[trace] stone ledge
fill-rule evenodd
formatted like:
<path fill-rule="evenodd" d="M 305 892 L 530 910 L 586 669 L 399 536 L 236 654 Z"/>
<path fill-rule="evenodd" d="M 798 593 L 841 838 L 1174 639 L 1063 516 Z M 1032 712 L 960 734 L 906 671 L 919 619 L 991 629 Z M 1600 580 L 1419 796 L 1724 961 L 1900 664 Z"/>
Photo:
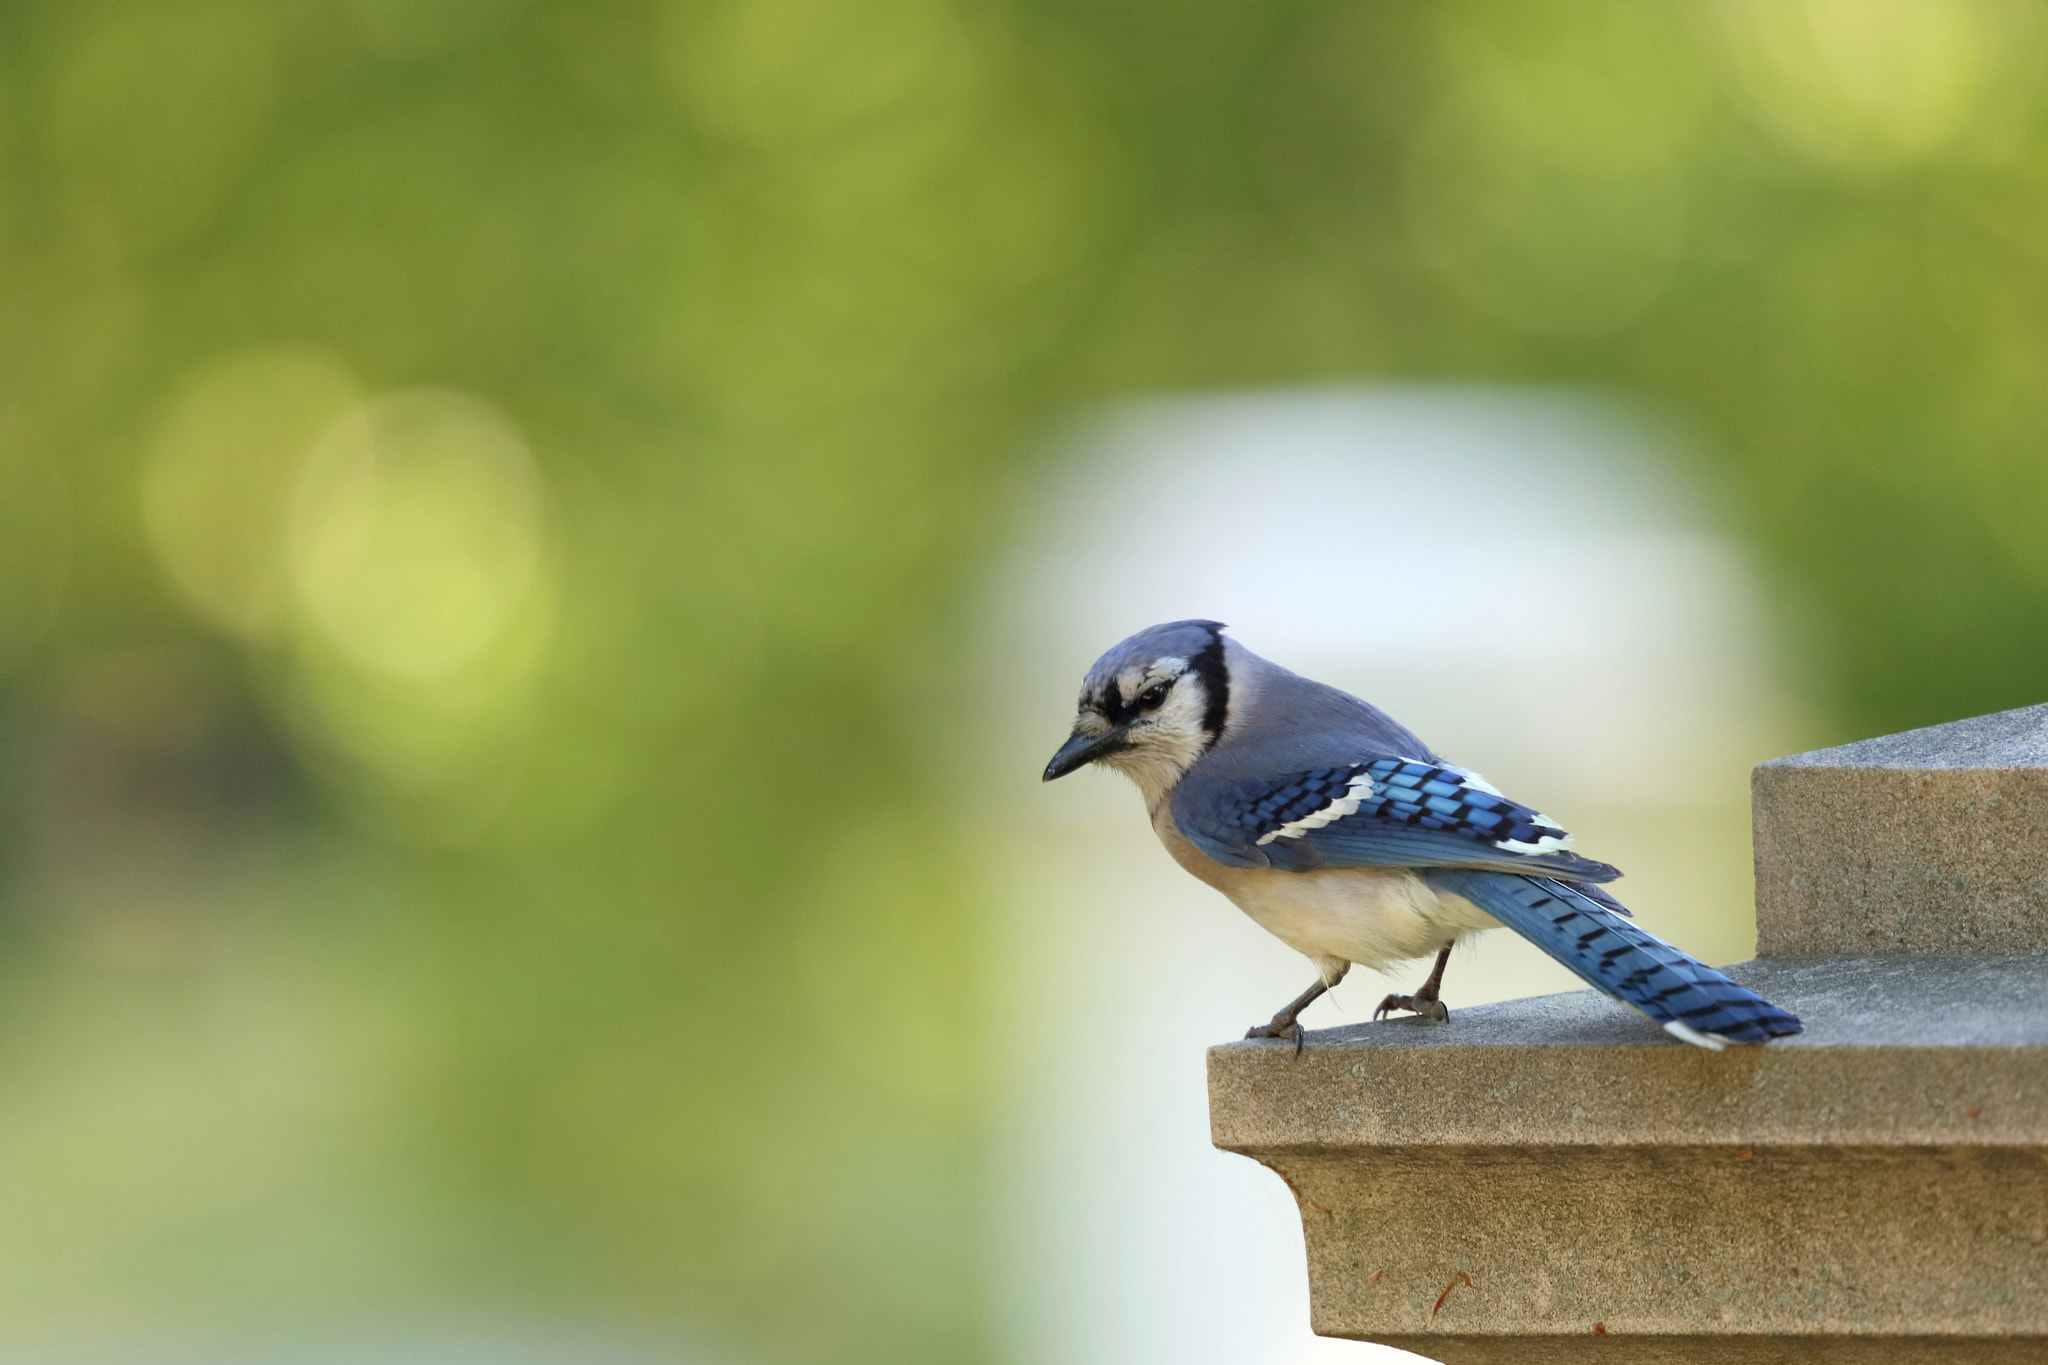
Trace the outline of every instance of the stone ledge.
<path fill-rule="evenodd" d="M 1757 961 L 1726 968 L 1730 976 L 1801 1016 L 1808 1031 L 1763 1047 L 1733 1047 L 1717 1054 L 1676 1042 L 1639 1014 L 1590 990 L 1460 1010 L 1443 1026 L 1391 1020 L 1313 1032 L 1299 1059 L 1289 1043 L 1265 1041 L 1222 1044 L 1209 1051 L 1212 1136 L 1217 1147 L 1246 1154 L 1407 1146 L 1490 1144 L 1911 1144 L 2048 1145 L 2048 957 L 2019 959 L 1900 958 Z"/>
<path fill-rule="evenodd" d="M 1286 1180 L 1303 1214 L 1315 1331 L 1383 1342 L 1449 1362 L 1579 1360 L 1587 1351 L 1619 1361 L 2048 1361 L 2048 957 L 2016 959 L 1876 959 L 1752 962 L 1728 970 L 1810 1022 L 1805 1035 L 1716 1054 L 1677 1043 L 1630 1010 L 1588 991 L 1461 1010 L 1441 1027 L 1389 1021 L 1312 1033 L 1300 1057 L 1284 1042 L 1231 1043 L 1209 1052 L 1215 1145 L 1259 1159 Z"/>
<path fill-rule="evenodd" d="M 1708 1342 L 1692 1335 L 1623 1337 L 1584 1333 L 1566 1336 L 1548 1335 L 1520 1336 L 1511 1341 L 1447 1335 L 1388 1335 L 1374 1340 L 1422 1355 L 1458 1362 L 1500 1362 L 1504 1365 L 1576 1365 L 1583 1361 L 1611 1362 L 1615 1365 L 2039 1365 L 2048 1359 L 2048 1349 L 2035 1339 L 1966 1337 L 1873 1338 L 1852 1335 L 1785 1337 L 1717 1337 Z"/>

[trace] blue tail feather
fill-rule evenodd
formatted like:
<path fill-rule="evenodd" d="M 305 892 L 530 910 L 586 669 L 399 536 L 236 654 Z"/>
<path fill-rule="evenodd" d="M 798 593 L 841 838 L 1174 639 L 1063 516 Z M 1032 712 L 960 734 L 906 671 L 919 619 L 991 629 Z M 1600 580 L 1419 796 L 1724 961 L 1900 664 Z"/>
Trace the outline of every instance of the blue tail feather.
<path fill-rule="evenodd" d="M 1497 872 L 1441 869 L 1428 873 L 1432 885 L 1469 900 L 1607 994 L 1636 1007 L 1678 1037 L 1707 1046 L 1717 1046 L 1713 1038 L 1754 1044 L 1801 1031 L 1800 1020 L 1618 915 L 1606 903 L 1573 884 L 1558 879 Z"/>

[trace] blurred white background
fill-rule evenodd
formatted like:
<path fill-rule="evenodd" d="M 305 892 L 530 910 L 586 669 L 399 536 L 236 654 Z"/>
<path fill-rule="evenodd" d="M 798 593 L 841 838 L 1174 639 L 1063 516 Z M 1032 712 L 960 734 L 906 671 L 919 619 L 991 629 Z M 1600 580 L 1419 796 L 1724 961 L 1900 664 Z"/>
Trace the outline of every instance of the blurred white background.
<path fill-rule="evenodd" d="M 1117 776 L 1091 771 L 1042 789 L 1036 775 L 1067 732 L 1082 672 L 1109 645 L 1154 621 L 1210 616 L 1257 653 L 1379 703 L 1445 754 L 1565 823 L 1586 853 L 1624 868 L 1619 894 L 1651 929 L 1715 963 L 1752 954 L 1747 769 L 1783 749 L 1794 719 L 1774 678 L 1756 586 L 1674 439 L 1648 414 L 1584 393 L 1446 387 L 1306 390 L 1160 400 L 1121 409 L 1073 432 L 1048 482 L 1023 497 L 1019 547 L 990 590 L 988 670 L 1014 729 L 991 752 L 980 790 L 1006 792 L 990 875 L 1006 912 L 1001 944 L 1012 1093 L 1006 1096 L 997 1221 L 1016 1359 L 1024 1365 L 1271 1365 L 1411 1359 L 1398 1351 L 1311 1336 L 1297 1212 L 1276 1176 L 1208 1146 L 1203 1049 L 1263 1020 L 1312 980 L 1310 965 L 1172 865 L 1151 837 L 1137 795 Z M 1444 993 L 1453 1009 L 1577 986 L 1569 974 L 1503 930 L 1454 955 Z M 1419 983 L 1427 962 L 1391 979 L 1359 970 L 1306 1016 L 1311 1028 L 1364 1019 L 1387 989 Z"/>

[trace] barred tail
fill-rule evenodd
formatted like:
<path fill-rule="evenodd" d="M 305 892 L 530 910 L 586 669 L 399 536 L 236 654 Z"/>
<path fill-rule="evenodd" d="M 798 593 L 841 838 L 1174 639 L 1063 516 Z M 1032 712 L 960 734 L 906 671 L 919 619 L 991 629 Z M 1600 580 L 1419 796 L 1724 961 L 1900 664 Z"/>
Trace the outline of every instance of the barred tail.
<path fill-rule="evenodd" d="M 1724 1041 L 1762 1043 L 1773 1037 L 1801 1032 L 1800 1020 L 1616 914 L 1572 884 L 1552 878 L 1456 869 L 1433 869 L 1427 876 L 1435 887 L 1466 898 L 1607 994 L 1639 1009 L 1675 1036 L 1705 1048 L 1719 1049 Z"/>

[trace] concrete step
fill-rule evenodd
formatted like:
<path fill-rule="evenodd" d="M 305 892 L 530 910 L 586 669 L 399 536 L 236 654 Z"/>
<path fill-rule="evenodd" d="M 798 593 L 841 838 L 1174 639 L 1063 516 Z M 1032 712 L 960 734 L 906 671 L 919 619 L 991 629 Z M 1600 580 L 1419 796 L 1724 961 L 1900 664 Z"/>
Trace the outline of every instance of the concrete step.
<path fill-rule="evenodd" d="M 1754 769 L 1752 784 L 1759 954 L 1765 956 L 2048 952 L 2048 703 L 1774 760 Z"/>

